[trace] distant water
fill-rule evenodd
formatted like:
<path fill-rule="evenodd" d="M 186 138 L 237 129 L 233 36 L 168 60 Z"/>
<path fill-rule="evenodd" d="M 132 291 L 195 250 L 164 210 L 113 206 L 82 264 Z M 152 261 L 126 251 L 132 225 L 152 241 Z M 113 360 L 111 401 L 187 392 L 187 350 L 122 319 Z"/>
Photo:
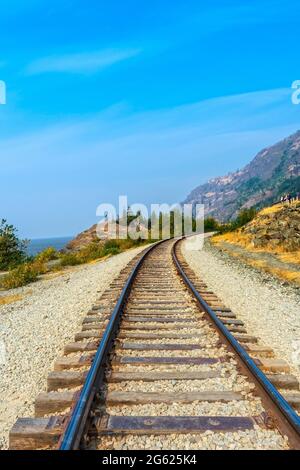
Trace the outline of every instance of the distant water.
<path fill-rule="evenodd" d="M 60 250 L 64 248 L 69 241 L 72 240 L 72 237 L 63 237 L 59 238 L 36 239 L 31 240 L 29 245 L 27 248 L 27 252 L 29 256 L 34 256 L 38 253 L 49 247 L 52 247 L 56 249 L 56 250 Z"/>

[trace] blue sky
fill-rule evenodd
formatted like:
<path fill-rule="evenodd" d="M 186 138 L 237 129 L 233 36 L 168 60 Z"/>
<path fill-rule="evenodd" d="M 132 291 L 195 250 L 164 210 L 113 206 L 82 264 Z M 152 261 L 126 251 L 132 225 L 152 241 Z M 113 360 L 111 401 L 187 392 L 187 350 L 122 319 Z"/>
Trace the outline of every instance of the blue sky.
<path fill-rule="evenodd" d="M 0 79 L 7 83 L 7 105 L 0 105 L 0 161 L 1 165 L 0 214 L 18 227 L 22 236 L 33 238 L 72 235 L 96 222 L 96 206 L 103 202 L 115 203 L 119 194 L 128 194 L 130 203 L 180 202 L 194 187 L 210 178 L 242 167 L 261 149 L 300 129 L 300 107 L 291 104 L 291 83 L 300 78 L 298 54 L 300 5 L 298 1 L 251 0 L 235 1 L 165 0 L 146 2 L 134 0 L 89 1 L 27 0 L 0 1 Z"/>

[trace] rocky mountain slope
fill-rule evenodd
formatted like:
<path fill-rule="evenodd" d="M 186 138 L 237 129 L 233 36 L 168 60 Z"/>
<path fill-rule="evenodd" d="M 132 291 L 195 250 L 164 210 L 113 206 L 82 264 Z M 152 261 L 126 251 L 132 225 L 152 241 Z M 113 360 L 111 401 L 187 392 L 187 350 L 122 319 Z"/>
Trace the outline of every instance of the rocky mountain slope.
<path fill-rule="evenodd" d="M 274 145 L 259 152 L 256 156 L 247 166 L 240 170 L 222 177 L 212 179 L 206 183 L 195 188 L 186 199 L 184 203 L 201 203 L 205 205 L 205 213 L 218 219 L 224 221 L 234 218 L 240 209 L 254 207 L 260 208 L 271 204 L 279 199 L 281 195 L 289 192 L 294 194 L 300 190 L 300 131 L 294 134 Z"/>
<path fill-rule="evenodd" d="M 300 201 L 294 201 L 291 203 L 277 204 L 259 211 L 252 221 L 237 230 L 214 236 L 210 240 L 214 248 L 228 255 L 234 259 L 240 262 L 272 275 L 300 289 Z"/>
<path fill-rule="evenodd" d="M 243 228 L 241 230 L 246 238 L 247 236 L 254 248 L 264 248 L 268 247 L 272 249 L 280 248 L 284 251 L 295 251 L 300 250 L 300 202 L 296 202 L 291 205 L 278 205 L 273 208 L 267 208 L 259 213 L 254 219 Z"/>

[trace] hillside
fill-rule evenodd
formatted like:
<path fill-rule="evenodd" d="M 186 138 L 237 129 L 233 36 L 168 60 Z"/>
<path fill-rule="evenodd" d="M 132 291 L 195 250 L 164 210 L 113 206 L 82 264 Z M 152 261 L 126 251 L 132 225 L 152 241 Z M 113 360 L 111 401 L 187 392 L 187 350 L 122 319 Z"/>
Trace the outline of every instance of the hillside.
<path fill-rule="evenodd" d="M 294 194 L 300 190 L 300 131 L 274 145 L 259 152 L 256 156 L 247 166 L 240 170 L 222 177 L 217 177 L 194 189 L 186 199 L 184 203 L 201 203 L 205 205 L 205 213 L 216 218 L 221 221 L 225 221 L 234 218 L 240 209 L 252 207 L 260 208 L 271 204 L 279 199 L 281 195 L 289 192 Z"/>
<path fill-rule="evenodd" d="M 128 240 L 127 227 L 122 225 L 117 222 L 116 225 L 116 233 L 114 233 L 112 227 L 106 222 L 101 223 L 93 225 L 88 229 L 80 233 L 72 240 L 66 245 L 66 251 L 71 251 L 75 252 L 83 249 L 93 243 L 102 244 L 108 240 L 114 240 L 116 236 L 122 240 Z M 139 228 L 140 231 L 146 233 L 146 240 L 148 237 L 148 230 L 145 225 L 140 223 Z M 131 221 L 132 226 L 136 222 Z"/>
<path fill-rule="evenodd" d="M 233 232 L 226 233 L 217 237 L 218 240 L 231 241 L 239 245 L 252 249 L 264 250 L 274 252 L 289 252 L 300 251 L 300 202 L 296 201 L 289 205 L 286 203 L 283 205 L 279 204 L 264 209 L 259 212 L 254 219 L 243 227 Z"/>
<path fill-rule="evenodd" d="M 219 249 L 251 265 L 259 268 L 276 275 L 282 279 L 293 281 L 300 285 L 300 201 L 295 201 L 291 205 L 287 204 L 282 205 L 278 204 L 274 206 L 266 208 L 260 211 L 253 220 L 243 227 L 235 231 L 216 236 L 212 238 L 212 244 Z"/>
<path fill-rule="evenodd" d="M 99 243 L 103 242 L 112 238 L 114 238 L 112 234 L 109 230 L 109 224 L 106 222 L 99 224 L 95 224 L 89 228 L 84 231 L 80 233 L 72 240 L 66 245 L 66 251 L 76 251 L 80 250 L 94 242 Z M 118 234 L 124 231 L 123 227 L 117 224 L 116 230 Z"/>

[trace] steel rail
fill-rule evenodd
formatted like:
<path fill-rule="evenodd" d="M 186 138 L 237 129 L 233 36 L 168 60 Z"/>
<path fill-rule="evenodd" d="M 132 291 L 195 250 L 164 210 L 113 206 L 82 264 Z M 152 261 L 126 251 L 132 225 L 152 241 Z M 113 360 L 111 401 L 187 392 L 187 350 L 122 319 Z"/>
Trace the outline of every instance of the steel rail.
<path fill-rule="evenodd" d="M 279 392 L 257 365 L 254 361 L 217 316 L 214 311 L 201 296 L 196 288 L 186 274 L 179 261 L 176 254 L 176 249 L 179 243 L 183 239 L 179 239 L 174 244 L 172 248 L 172 254 L 173 260 L 178 271 L 187 286 L 203 309 L 208 315 L 227 342 L 237 354 L 250 373 L 256 380 L 280 413 L 281 422 L 284 424 L 289 437 L 296 449 L 300 449 L 300 418 L 291 406 Z"/>
<path fill-rule="evenodd" d="M 104 377 L 107 359 L 121 320 L 124 305 L 129 294 L 134 280 L 141 266 L 148 255 L 153 249 L 166 240 L 162 240 L 149 247 L 144 254 L 136 264 L 130 274 L 123 288 L 119 298 L 115 306 L 107 326 L 101 340 L 78 400 L 75 405 L 69 420 L 60 441 L 59 450 L 75 450 L 79 448 L 82 437 L 94 398 Z"/>
<path fill-rule="evenodd" d="M 130 274 L 122 290 L 101 340 L 78 400 L 74 408 L 60 441 L 59 450 L 73 450 L 78 449 L 82 438 L 93 401 L 102 381 L 103 381 L 108 357 L 122 318 L 123 308 L 131 289 L 133 283 L 139 270 L 149 253 L 166 240 L 162 240 L 149 247 L 144 254 L 136 264 Z M 182 238 L 179 238 L 174 244 L 172 248 L 172 257 L 178 272 L 200 305 L 210 318 L 225 340 L 237 354 L 243 364 L 250 374 L 261 387 L 269 399 L 273 403 L 275 408 L 281 415 L 280 417 L 288 431 L 288 436 L 293 443 L 295 448 L 300 448 L 300 418 L 294 410 L 282 396 L 235 338 L 223 324 L 216 314 L 201 296 L 193 284 L 184 271 L 176 254 L 176 249 Z"/>

